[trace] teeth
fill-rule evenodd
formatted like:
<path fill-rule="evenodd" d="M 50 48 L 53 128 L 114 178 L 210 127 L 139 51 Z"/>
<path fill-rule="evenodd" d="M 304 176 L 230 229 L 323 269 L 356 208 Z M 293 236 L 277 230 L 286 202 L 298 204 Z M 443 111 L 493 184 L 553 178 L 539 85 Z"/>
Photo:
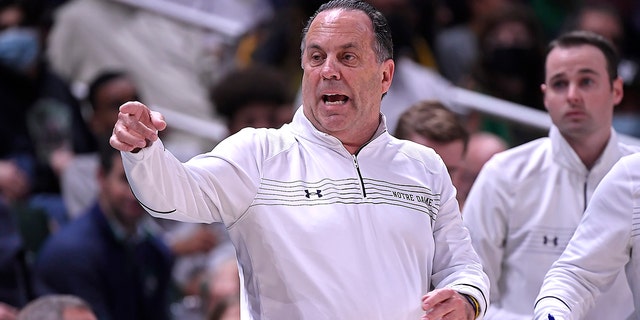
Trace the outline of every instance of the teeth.
<path fill-rule="evenodd" d="M 349 99 L 343 95 L 337 94 L 326 94 L 328 95 L 323 95 L 322 99 L 326 104 L 333 105 L 337 105 L 346 103 Z"/>

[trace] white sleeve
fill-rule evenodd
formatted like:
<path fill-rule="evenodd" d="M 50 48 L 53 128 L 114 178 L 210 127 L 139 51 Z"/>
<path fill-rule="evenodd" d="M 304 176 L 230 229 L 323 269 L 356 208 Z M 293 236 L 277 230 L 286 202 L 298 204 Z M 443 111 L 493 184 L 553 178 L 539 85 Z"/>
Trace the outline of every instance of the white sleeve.
<path fill-rule="evenodd" d="M 490 288 L 491 304 L 487 313 L 487 319 L 493 314 L 500 314 L 499 305 L 495 303 L 500 297 L 498 282 L 501 276 L 503 253 L 504 249 L 503 245 L 506 237 L 507 227 L 507 215 L 510 199 L 508 182 L 503 180 L 500 171 L 500 165 L 494 158 L 485 164 L 473 185 L 463 208 L 462 218 L 470 233 L 473 246 L 479 256 L 485 271 L 490 280 Z"/>
<path fill-rule="evenodd" d="M 441 166 L 442 185 L 441 201 L 437 217 L 434 223 L 434 237 L 436 246 L 432 279 L 435 288 L 449 287 L 461 293 L 473 296 L 479 304 L 480 320 L 485 315 L 489 302 L 489 280 L 483 269 L 479 259 L 472 246 L 468 231 L 463 225 L 458 204 L 455 197 L 455 191 L 445 166 L 443 162 Z"/>
<path fill-rule="evenodd" d="M 160 140 L 135 154 L 122 152 L 125 171 L 131 187 L 137 199 L 152 216 L 188 222 L 223 222 L 228 225 L 234 222 L 248 207 L 253 200 L 259 184 L 259 162 L 246 142 L 251 142 L 253 136 L 246 136 L 241 139 L 237 137 L 223 141 L 211 152 L 197 156 L 183 164 L 166 150 Z"/>
<path fill-rule="evenodd" d="M 592 306 L 599 292 L 609 287 L 630 259 L 630 244 L 632 223 L 633 201 L 629 169 L 622 160 L 614 166 L 597 187 L 580 224 L 565 250 L 546 275 L 535 305 L 535 319 L 547 319 L 549 313 L 557 319 L 582 319 Z"/>

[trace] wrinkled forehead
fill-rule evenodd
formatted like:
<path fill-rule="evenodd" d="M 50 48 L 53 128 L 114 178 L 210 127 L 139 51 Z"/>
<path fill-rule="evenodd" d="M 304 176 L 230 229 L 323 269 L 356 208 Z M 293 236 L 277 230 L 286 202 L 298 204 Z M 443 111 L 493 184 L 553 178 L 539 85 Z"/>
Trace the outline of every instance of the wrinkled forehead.
<path fill-rule="evenodd" d="M 311 24 L 307 36 L 309 38 L 315 34 L 320 33 L 328 33 L 347 34 L 352 33 L 359 36 L 366 35 L 372 36 L 373 32 L 373 23 L 363 11 L 340 8 L 335 9 L 329 9 L 318 14 Z"/>

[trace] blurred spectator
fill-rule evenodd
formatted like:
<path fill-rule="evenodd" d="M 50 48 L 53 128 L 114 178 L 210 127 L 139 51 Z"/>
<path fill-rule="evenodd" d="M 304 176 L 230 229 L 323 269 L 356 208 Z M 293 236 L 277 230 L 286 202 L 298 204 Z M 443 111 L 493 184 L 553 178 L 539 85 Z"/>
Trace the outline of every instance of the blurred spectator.
<path fill-rule="evenodd" d="M 265 65 L 254 64 L 247 67 L 233 70 L 223 77 L 216 86 L 211 89 L 211 99 L 217 111 L 225 120 L 228 129 L 229 135 L 233 134 L 246 127 L 263 128 L 278 128 L 284 124 L 290 122 L 293 115 L 292 97 L 289 92 L 286 78 L 279 70 Z"/>
<path fill-rule="evenodd" d="M 11 306 L 4 303 L 0 302 L 0 319 L 5 320 L 16 320 L 18 314 L 18 310 L 15 308 Z"/>
<path fill-rule="evenodd" d="M 450 13 L 453 23 L 445 26 L 436 33 L 435 40 L 435 51 L 439 69 L 443 76 L 456 85 L 460 85 L 466 83 L 472 71 L 474 63 L 478 55 L 478 38 L 482 22 L 488 15 L 500 10 L 509 4 L 512 0 L 461 0 L 459 1 L 447 1 L 442 4 Z"/>
<path fill-rule="evenodd" d="M 25 247 L 15 214 L 0 200 L 0 303 L 0 314 L 7 316 L 15 313 L 16 308 L 23 307 L 27 302 L 33 298 L 30 269 L 29 270 L 25 255 Z M 4 319 L 1 315 L 0 319 Z"/>
<path fill-rule="evenodd" d="M 86 102 L 90 106 L 91 112 L 87 120 L 91 133 L 90 137 L 91 145 L 88 152 L 76 154 L 62 173 L 61 178 L 61 191 L 69 215 L 72 219 L 84 212 L 93 204 L 98 193 L 98 187 L 96 179 L 99 165 L 98 146 L 98 137 L 105 137 L 110 134 L 116 121 L 120 105 L 126 102 L 139 100 L 137 89 L 130 76 L 121 71 L 106 71 L 99 74 L 90 83 Z"/>
<path fill-rule="evenodd" d="M 640 138 L 640 80 L 624 86 L 625 88 L 625 95 L 621 102 L 614 111 L 613 119 L 612 125 L 618 132 L 639 138 Z"/>
<path fill-rule="evenodd" d="M 462 210 L 468 194 L 473 184 L 484 164 L 495 154 L 504 151 L 509 148 L 505 140 L 497 135 L 488 132 L 478 131 L 470 135 L 465 156 L 460 169 L 459 179 L 457 180 L 455 185 L 457 189 L 457 198 Z"/>
<path fill-rule="evenodd" d="M 544 110 L 540 85 L 543 81 L 544 63 L 544 39 L 538 21 L 529 7 L 522 5 L 511 5 L 491 13 L 480 27 L 478 40 L 479 48 L 478 58 L 473 71 L 473 80 L 466 86 L 471 89 L 495 97 L 540 110 Z M 487 117 L 480 125 L 478 129 L 497 133 L 507 140 L 510 145 L 517 145 L 544 135 L 546 133 L 520 126 L 510 126 L 506 123 L 501 121 L 493 121 Z"/>
<path fill-rule="evenodd" d="M 190 320 L 198 320 L 204 318 L 203 302 L 201 298 L 202 287 L 205 282 L 207 261 L 211 252 L 228 241 L 226 231 L 221 224 L 200 224 L 177 222 L 165 231 L 165 237 L 176 257 L 175 265 L 172 271 L 172 279 L 177 290 L 177 295 L 171 306 L 171 311 L 173 319 Z M 159 223 L 158 219 L 153 219 Z"/>
<path fill-rule="evenodd" d="M 467 149 L 469 140 L 469 134 L 465 128 L 463 122 L 459 116 L 438 101 L 422 101 L 413 105 L 406 110 L 399 119 L 395 134 L 396 138 L 409 140 L 434 149 L 439 154 L 447 168 L 451 177 L 454 186 L 458 188 L 461 169 Z"/>
<path fill-rule="evenodd" d="M 239 306 L 240 302 L 240 281 L 237 261 L 235 251 L 232 245 L 229 244 L 221 246 L 212 253 L 208 266 L 206 281 L 207 292 L 203 292 L 206 300 L 205 306 L 207 310 L 208 319 L 223 319 L 222 314 L 227 313 L 227 309 L 235 309 L 230 306 Z"/>
<path fill-rule="evenodd" d="M 435 33 L 435 27 L 434 13 L 436 5 L 434 0 L 369 0 L 369 2 L 385 15 L 392 33 L 394 55 L 408 57 L 422 66 L 437 70 L 437 65 L 432 50 Z"/>
<path fill-rule="evenodd" d="M 0 31 L 8 28 L 17 26 L 23 22 L 25 14 L 24 9 L 15 1 L 7 0 L 0 2 Z"/>
<path fill-rule="evenodd" d="M 17 320 L 97 320 L 96 316 L 87 302 L 78 297 L 71 295 L 61 295 L 55 294 L 41 297 L 32 301 L 19 312 Z"/>
<path fill-rule="evenodd" d="M 208 320 L 237 320 L 241 319 L 240 302 L 236 299 L 232 297 L 231 297 L 219 302 L 213 310 Z"/>
<path fill-rule="evenodd" d="M 122 71 L 113 70 L 100 73 L 90 84 L 86 101 L 92 110 L 88 120 L 92 133 L 93 148 L 94 152 L 76 154 L 70 164 L 64 171 L 62 177 L 62 192 L 71 217 L 76 218 L 90 209 L 94 205 L 99 193 L 99 170 L 100 162 L 98 150 L 100 138 L 105 138 L 110 134 L 115 123 L 120 105 L 128 101 L 139 100 L 137 89 L 129 75 Z M 181 232 L 183 223 L 168 221 L 160 221 L 145 215 L 141 222 L 155 234 L 163 237 L 176 257 L 186 256 L 210 251 L 222 236 L 210 230 L 209 226 L 201 226 L 195 229 L 190 227 L 188 232 Z"/>
<path fill-rule="evenodd" d="M 120 153 L 108 145 L 106 139 L 100 148 L 100 168 L 98 176 L 99 196 L 92 208 L 77 219 L 72 221 L 46 241 L 35 263 L 34 272 L 36 290 L 39 295 L 52 293 L 73 294 L 87 301 L 100 319 L 136 320 L 149 319 L 169 319 L 169 307 L 168 298 L 173 255 L 163 242 L 143 228 L 139 221 L 147 215 L 133 195 L 124 172 Z"/>
<path fill-rule="evenodd" d="M 218 122 L 208 98 L 208 87 L 235 64 L 235 57 L 229 54 L 235 49 L 236 39 L 224 34 L 225 29 L 216 32 L 204 27 L 212 25 L 205 22 L 201 24 L 187 23 L 169 15 L 164 14 L 116 1 L 74 0 L 64 4 L 57 11 L 50 37 L 48 54 L 55 69 L 71 82 L 85 84 L 94 79 L 99 72 L 106 69 L 116 69 L 127 70 L 139 87 L 141 97 L 149 104 L 180 112 L 197 118 Z M 212 15 L 227 19 L 239 27 L 239 32 L 244 32 L 272 15 L 271 5 L 264 0 L 241 1 L 199 1 L 167 0 L 148 5 L 155 6 L 171 5 L 185 14 L 205 19 Z M 196 154 L 209 150 L 217 141 L 201 138 L 196 134 L 175 129 L 171 131 L 164 139 L 176 156 L 185 160 Z"/>
<path fill-rule="evenodd" d="M 390 88 L 382 101 L 381 110 L 386 118 L 388 132 L 394 132 L 401 114 L 411 105 L 423 100 L 437 100 L 449 105 L 451 97 L 450 90 L 452 84 L 438 73 L 431 48 L 433 26 L 427 25 L 423 21 L 432 21 L 431 14 L 435 5 L 432 1 L 394 0 L 370 0 L 387 18 L 392 35 L 394 45 L 393 49 L 395 63 L 394 78 Z M 464 110 L 455 110 L 462 113 Z"/>
<path fill-rule="evenodd" d="M 303 26 L 306 20 L 324 0 L 285 0 L 283 1 L 270 1 L 279 4 L 274 6 L 273 16 L 254 28 L 239 40 L 238 49 L 236 56 L 236 68 L 242 68 L 252 64 L 268 65 L 279 70 L 285 75 L 289 92 L 293 93 L 297 91 L 302 77 L 302 70 L 300 66 L 300 52 L 301 32 L 290 26 Z"/>
<path fill-rule="evenodd" d="M 4 28 L 0 33 L 0 97 L 3 102 L 3 116 L 0 121 L 0 191 L 11 206 L 21 206 L 25 211 L 44 210 L 51 219 L 52 227 L 66 223 L 67 213 L 60 195 L 59 175 L 69 162 L 74 150 L 83 150 L 87 145 L 88 130 L 81 115 L 79 102 L 71 93 L 67 84 L 52 71 L 42 53 L 45 40 L 46 25 L 41 24 L 42 20 L 31 15 L 21 1 L 6 1 L 0 4 L 0 19 Z"/>
<path fill-rule="evenodd" d="M 451 92 L 452 84 L 434 70 L 420 65 L 409 57 L 403 56 L 399 56 L 395 58 L 396 62 L 393 82 L 387 94 L 382 100 L 381 109 L 387 120 L 387 129 L 391 132 L 395 132 L 398 120 L 407 107 L 422 100 L 437 100 L 452 106 L 452 111 L 454 107 L 451 100 L 452 96 Z M 454 111 L 462 114 L 466 113 L 467 109 L 457 108 Z"/>
<path fill-rule="evenodd" d="M 566 0 L 562 1 L 550 0 L 529 0 L 528 2 L 535 13 L 538 21 L 539 21 L 545 35 L 545 39 L 553 39 L 561 33 L 563 32 L 564 24 L 567 18 L 575 7 L 585 0 Z"/>

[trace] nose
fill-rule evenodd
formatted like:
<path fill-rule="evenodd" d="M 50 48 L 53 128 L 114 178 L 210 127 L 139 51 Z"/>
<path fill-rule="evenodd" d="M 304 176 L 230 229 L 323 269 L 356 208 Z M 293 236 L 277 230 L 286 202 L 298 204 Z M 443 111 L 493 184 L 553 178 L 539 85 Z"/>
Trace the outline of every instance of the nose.
<path fill-rule="evenodd" d="M 340 79 L 340 75 L 338 70 L 337 63 L 336 59 L 328 57 L 324 62 L 321 68 L 321 74 L 322 78 L 328 80 L 332 80 L 330 79 L 336 80 Z"/>
<path fill-rule="evenodd" d="M 581 96 L 577 85 L 573 84 L 570 84 L 568 88 L 567 95 L 567 100 L 572 104 L 574 104 L 580 102 Z"/>

